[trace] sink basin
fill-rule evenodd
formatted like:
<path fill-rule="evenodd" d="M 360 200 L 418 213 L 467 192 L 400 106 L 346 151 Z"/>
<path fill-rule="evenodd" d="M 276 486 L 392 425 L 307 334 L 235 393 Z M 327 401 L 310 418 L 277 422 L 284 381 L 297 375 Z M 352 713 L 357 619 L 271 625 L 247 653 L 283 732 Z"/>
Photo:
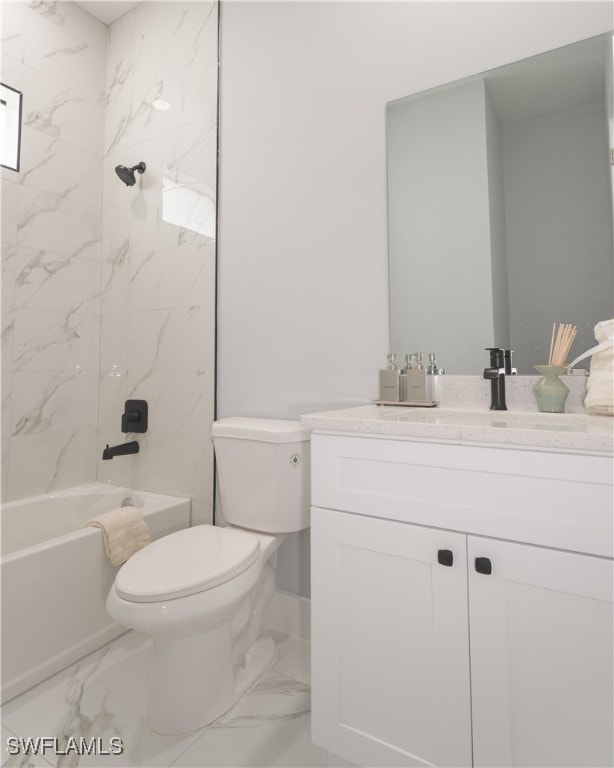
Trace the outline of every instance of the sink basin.
<path fill-rule="evenodd" d="M 561 432 L 576 432 L 585 433 L 589 425 L 593 428 L 603 427 L 604 434 L 608 431 L 608 419 L 597 421 L 584 414 L 556 414 L 533 412 L 495 411 L 482 411 L 438 408 L 405 410 L 383 415 L 384 419 L 402 422 L 484 428 L 541 430 Z"/>
<path fill-rule="evenodd" d="M 301 421 L 308 428 L 422 439 L 474 443 L 494 443 L 503 445 L 561 450 L 613 453 L 614 418 L 573 413 L 554 414 L 535 412 L 476 410 L 458 408 L 415 408 L 388 406 L 366 405 L 357 407 L 303 416 Z"/>

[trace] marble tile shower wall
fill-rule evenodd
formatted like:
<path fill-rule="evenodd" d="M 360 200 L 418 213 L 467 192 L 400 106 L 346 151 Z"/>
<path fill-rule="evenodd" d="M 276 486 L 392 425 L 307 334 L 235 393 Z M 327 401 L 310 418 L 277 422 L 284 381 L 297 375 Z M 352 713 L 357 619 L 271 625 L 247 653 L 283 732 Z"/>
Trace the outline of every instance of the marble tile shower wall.
<path fill-rule="evenodd" d="M 2 3 L 2 81 L 23 92 L 21 172 L 2 170 L 2 406 L 3 498 L 17 498 L 93 480 L 96 470 L 102 176 L 105 74 L 106 26 L 71 2 Z"/>
<path fill-rule="evenodd" d="M 100 444 L 97 448 L 124 441 L 119 425 L 125 399 L 146 399 L 149 404 L 149 433 L 138 437 L 142 449 L 138 456 L 117 459 L 99 464 L 99 477 L 153 491 L 192 496 L 194 522 L 210 522 L 211 514 L 213 456 L 210 430 L 213 414 L 215 296 L 215 201 L 217 142 L 217 4 L 213 2 L 143 2 L 109 27 L 102 232 Z M 133 187 L 125 187 L 112 170 L 117 164 L 132 166 L 143 160 L 148 168 Z"/>
<path fill-rule="evenodd" d="M 5 333 L 14 340 L 6 357 L 8 436 L 8 497 L 16 498 L 97 478 L 155 491 L 192 496 L 194 521 L 211 520 L 213 384 L 215 303 L 215 255 L 217 80 L 217 2 L 144 2 L 106 28 L 71 2 L 32 2 L 27 5 L 4 3 L 5 82 L 23 85 L 25 119 L 22 173 L 3 173 L 3 257 Z M 150 406 L 150 430 L 139 436 L 141 454 L 102 463 L 102 446 L 126 440 L 119 427 L 125 399 L 146 398 Z M 132 166 L 143 159 L 148 168 L 133 187 L 125 187 L 113 172 L 117 164 Z M 74 55 L 66 85 L 49 63 Z"/>

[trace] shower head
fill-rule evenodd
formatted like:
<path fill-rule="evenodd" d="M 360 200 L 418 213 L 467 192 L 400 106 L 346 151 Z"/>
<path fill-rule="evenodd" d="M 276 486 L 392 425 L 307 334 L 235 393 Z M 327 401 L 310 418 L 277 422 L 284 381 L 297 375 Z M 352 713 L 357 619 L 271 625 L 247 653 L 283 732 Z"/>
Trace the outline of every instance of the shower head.
<path fill-rule="evenodd" d="M 141 161 L 141 162 L 131 168 L 121 165 L 116 166 L 115 171 L 118 177 L 128 186 L 133 186 L 136 182 L 135 171 L 141 174 L 146 170 L 146 163 Z"/>

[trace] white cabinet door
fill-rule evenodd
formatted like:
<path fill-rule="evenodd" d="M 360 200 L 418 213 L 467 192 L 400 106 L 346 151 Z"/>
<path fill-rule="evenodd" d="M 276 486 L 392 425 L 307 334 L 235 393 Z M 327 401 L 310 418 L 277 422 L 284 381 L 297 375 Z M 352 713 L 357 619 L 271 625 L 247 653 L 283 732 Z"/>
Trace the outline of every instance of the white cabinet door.
<path fill-rule="evenodd" d="M 557 766 L 613 766 L 613 665 L 612 560 L 471 536 L 468 540 L 471 667 L 475 766 Z M 475 558 L 487 558 L 491 564 L 491 575 L 475 571 Z"/>
<path fill-rule="evenodd" d="M 316 743 L 360 766 L 471 766 L 471 740 L 467 610 L 466 537 L 460 534 L 363 516 L 314 508 L 311 519 L 312 552 L 312 733 Z M 453 554 L 452 566 L 438 563 L 439 552 L 445 550 Z"/>

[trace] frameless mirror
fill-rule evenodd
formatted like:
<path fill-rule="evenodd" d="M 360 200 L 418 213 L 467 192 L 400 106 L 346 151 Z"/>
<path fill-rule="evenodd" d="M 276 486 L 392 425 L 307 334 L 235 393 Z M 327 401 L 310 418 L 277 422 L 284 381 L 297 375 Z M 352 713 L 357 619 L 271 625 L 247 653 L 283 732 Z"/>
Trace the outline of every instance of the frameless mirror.
<path fill-rule="evenodd" d="M 22 93 L 0 82 L 0 130 L 1 144 L 0 165 L 11 170 L 19 171 L 21 127 L 22 99 Z"/>
<path fill-rule="evenodd" d="M 569 358 L 594 345 L 593 330 L 596 322 L 614 317 L 611 134 L 612 114 L 612 37 L 605 34 L 387 104 L 390 326 L 391 348 L 402 359 L 406 352 L 436 352 L 438 363 L 451 374 L 479 374 L 489 361 L 484 347 L 513 348 L 515 364 L 520 374 L 534 374 L 533 365 L 547 362 L 553 322 L 576 323 L 579 332 Z"/>

